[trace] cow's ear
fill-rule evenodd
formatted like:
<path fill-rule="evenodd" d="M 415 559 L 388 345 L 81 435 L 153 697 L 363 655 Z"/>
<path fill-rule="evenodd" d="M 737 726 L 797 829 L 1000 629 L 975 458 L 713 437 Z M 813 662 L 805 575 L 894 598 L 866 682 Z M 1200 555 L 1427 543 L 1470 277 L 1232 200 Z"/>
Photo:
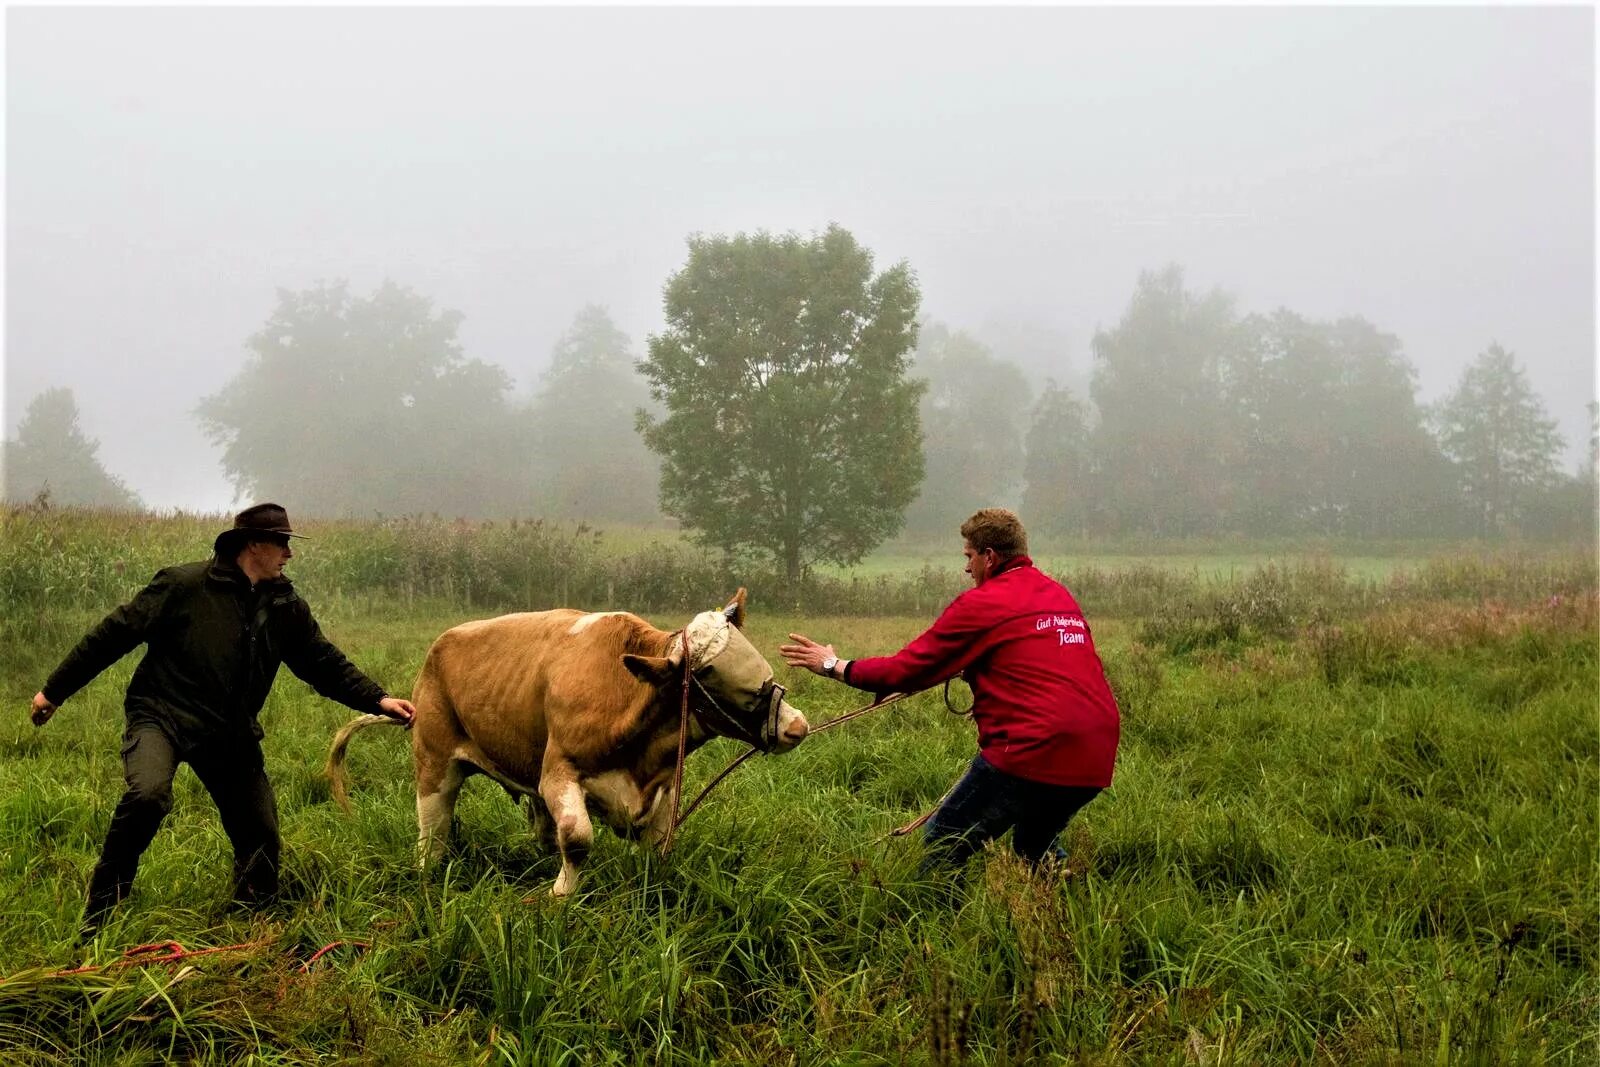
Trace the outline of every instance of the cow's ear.
<path fill-rule="evenodd" d="M 666 657 L 643 656 L 632 654 L 623 654 L 622 659 L 623 665 L 633 674 L 644 682 L 659 686 L 666 684 L 679 674 L 678 664 Z"/>
<path fill-rule="evenodd" d="M 736 628 L 742 629 L 745 618 L 745 607 L 747 592 L 744 587 L 740 587 L 733 598 L 724 608 L 723 613 L 729 622 Z"/>

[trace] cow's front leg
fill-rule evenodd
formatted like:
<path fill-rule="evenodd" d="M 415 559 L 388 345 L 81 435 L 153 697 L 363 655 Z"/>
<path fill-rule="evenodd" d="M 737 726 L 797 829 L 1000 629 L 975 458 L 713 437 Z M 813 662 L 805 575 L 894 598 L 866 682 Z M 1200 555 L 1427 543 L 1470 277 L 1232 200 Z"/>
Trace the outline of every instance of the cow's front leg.
<path fill-rule="evenodd" d="M 673 789 L 670 781 L 654 790 L 649 809 L 642 820 L 643 830 L 640 836 L 641 844 L 647 848 L 657 848 L 664 841 L 672 820 L 672 801 Z"/>
<path fill-rule="evenodd" d="M 541 777 L 539 791 L 555 825 L 555 842 L 562 859 L 561 870 L 552 888 L 552 895 L 558 897 L 568 896 L 575 890 L 581 867 L 586 858 L 593 839 L 593 827 L 585 805 L 584 797 L 576 768 L 559 756 L 553 756 L 554 746 L 547 750 Z"/>

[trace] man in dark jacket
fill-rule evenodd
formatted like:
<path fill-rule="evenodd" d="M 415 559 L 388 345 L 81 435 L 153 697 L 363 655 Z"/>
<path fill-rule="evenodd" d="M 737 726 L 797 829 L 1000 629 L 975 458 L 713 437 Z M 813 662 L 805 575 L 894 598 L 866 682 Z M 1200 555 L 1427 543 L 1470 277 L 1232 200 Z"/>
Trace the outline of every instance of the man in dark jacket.
<path fill-rule="evenodd" d="M 960 529 L 973 588 L 955 598 L 929 629 L 893 656 L 841 661 L 832 647 L 795 633 L 779 650 L 790 664 L 877 694 L 924 689 L 961 674 L 973 689 L 980 750 L 966 773 L 931 817 L 925 830 L 931 860 L 960 863 L 989 840 L 1011 831 L 1013 848 L 1032 864 L 1053 851 L 1055 839 L 1073 815 L 1111 782 L 1120 729 L 1119 713 L 1083 615 L 1070 591 L 1032 566 L 1021 521 L 1008 509 L 988 508 L 975 513 Z"/>
<path fill-rule="evenodd" d="M 415 711 L 408 701 L 388 696 L 324 637 L 310 610 L 283 573 L 293 534 L 285 509 L 275 504 L 258 504 L 238 514 L 233 527 L 216 537 L 213 559 L 163 568 L 133 600 L 111 612 L 73 648 L 32 701 L 32 722 L 41 727 L 65 700 L 139 644 L 148 646 L 125 694 L 126 723 L 122 752 L 127 789 L 115 809 L 102 854 L 90 880 L 84 929 L 95 930 L 108 910 L 130 891 L 139 859 L 172 805 L 172 785 L 178 762 L 188 762 L 216 804 L 234 851 L 233 892 L 235 901 L 253 907 L 269 902 L 277 894 L 280 844 L 275 799 L 264 768 L 258 716 L 281 662 L 324 696 L 362 712 L 377 712 L 409 723 Z"/>

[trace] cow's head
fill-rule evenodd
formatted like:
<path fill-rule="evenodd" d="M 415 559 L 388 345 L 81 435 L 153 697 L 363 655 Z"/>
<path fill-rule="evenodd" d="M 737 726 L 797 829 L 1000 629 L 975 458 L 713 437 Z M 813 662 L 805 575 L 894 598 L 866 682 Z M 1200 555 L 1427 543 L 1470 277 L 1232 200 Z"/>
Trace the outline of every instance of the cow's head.
<path fill-rule="evenodd" d="M 745 614 L 746 590 L 742 587 L 724 608 L 699 613 L 673 641 L 665 658 L 625 654 L 624 663 L 638 678 L 665 688 L 682 683 L 685 638 L 691 652 L 691 704 L 701 724 L 711 732 L 744 740 L 767 752 L 784 752 L 796 746 L 806 737 L 809 727 L 804 715 L 788 703 L 770 665 L 741 632 Z"/>

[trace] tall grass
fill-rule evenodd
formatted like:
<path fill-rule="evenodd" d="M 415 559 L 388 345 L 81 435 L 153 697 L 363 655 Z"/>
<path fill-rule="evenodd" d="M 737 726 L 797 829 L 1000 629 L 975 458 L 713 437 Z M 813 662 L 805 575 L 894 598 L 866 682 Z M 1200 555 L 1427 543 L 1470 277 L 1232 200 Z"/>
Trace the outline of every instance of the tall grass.
<path fill-rule="evenodd" d="M 686 611 L 742 583 L 761 604 L 787 611 L 875 616 L 916 615 L 936 610 L 968 585 L 958 566 L 929 564 L 905 573 L 811 574 L 793 587 L 771 572 L 690 545 L 674 535 L 641 542 L 639 536 L 533 520 L 471 522 L 405 517 L 380 521 L 322 521 L 314 525 L 315 540 L 298 544 L 292 572 L 320 603 L 352 603 L 363 612 L 441 602 L 481 611 L 535 610 L 555 606 L 621 607 L 644 611 Z M 1521 599 L 1575 593 L 1596 585 L 1597 564 L 1593 552 L 1459 553 L 1397 568 L 1382 578 L 1353 571 L 1333 558 L 1313 555 L 1226 573 L 1143 562 L 1115 568 L 1095 563 L 1064 567 L 1059 573 L 1092 617 L 1235 620 L 1280 629 L 1317 609 L 1342 613 L 1419 600 Z M 42 625 L 64 607 L 100 607 L 130 595 L 163 565 L 205 557 L 225 517 L 160 516 L 26 508 L 0 510 L 0 599 L 14 625 Z"/>
<path fill-rule="evenodd" d="M 262 715 L 286 839 L 286 901 L 254 920 L 224 910 L 229 848 L 204 793 L 188 770 L 129 901 L 88 949 L 73 950 L 85 879 L 121 787 L 117 745 L 130 659 L 84 690 L 42 731 L 27 725 L 22 703 L 72 635 L 10 622 L 0 681 L 15 710 L 0 723 L 0 1060 L 36 1064 L 177 1062 L 644 1063 L 1148 1063 L 1590 1062 L 1600 1046 L 1600 932 L 1595 799 L 1600 790 L 1594 561 L 1493 558 L 1427 563 L 1396 579 L 1353 578 L 1330 561 L 1283 565 L 1219 582 L 1156 569 L 1081 575 L 1080 597 L 1127 611 L 1089 614 L 1125 715 L 1116 783 L 1068 827 L 1068 874 L 1032 875 L 1001 849 L 972 861 L 962 882 L 918 878 L 919 842 L 883 836 L 941 795 L 973 752 L 972 727 L 930 693 L 740 769 L 694 816 L 665 862 L 602 831 L 576 898 L 558 903 L 546 895 L 556 870 L 503 792 L 480 778 L 467 785 L 448 862 L 424 875 L 411 864 L 415 827 L 407 745 L 399 730 L 364 734 L 351 749 L 354 817 L 338 813 L 318 772 L 329 737 L 349 714 L 284 677 Z M 470 545 L 487 573 L 508 547 L 560 536 L 607 568 L 620 557 L 590 535 L 493 527 L 450 533 L 422 524 L 327 531 L 292 564 L 315 604 L 339 587 L 333 637 L 384 685 L 403 692 L 437 632 L 489 605 L 421 586 L 409 607 L 380 569 L 355 582 L 332 561 L 364 540 L 407 545 Z M 54 536 L 57 553 L 0 544 L 4 568 L 40 567 L 54 602 L 18 580 L 0 607 L 85 618 L 130 590 L 76 591 L 49 574 L 62 554 L 90 581 L 101 559 L 137 550 L 140 571 L 185 557 L 217 524 L 164 520 L 131 551 L 116 528 L 8 515 L 29 536 Z M 927 623 L 924 612 L 882 617 L 804 599 L 798 612 L 769 594 L 752 607 L 750 636 L 767 653 L 796 626 L 855 655 L 892 650 Z M 795 702 L 816 721 L 860 705 L 859 693 L 779 668 Z M 168 937 L 192 947 L 253 945 L 173 965 L 118 966 L 123 948 Z M 717 741 L 692 760 L 686 788 L 697 789 L 738 747 Z M 695 609 L 726 592 L 721 581 L 684 594 Z M 303 968 L 319 946 L 350 944 Z"/>

